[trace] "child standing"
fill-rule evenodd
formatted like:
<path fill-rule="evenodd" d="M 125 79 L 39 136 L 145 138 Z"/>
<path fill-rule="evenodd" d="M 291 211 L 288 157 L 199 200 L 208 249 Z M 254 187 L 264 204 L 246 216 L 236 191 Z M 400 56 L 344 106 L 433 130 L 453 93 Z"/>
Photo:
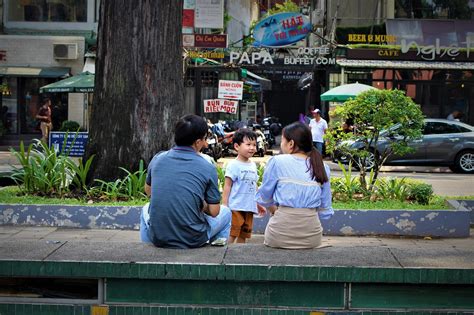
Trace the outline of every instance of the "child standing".
<path fill-rule="evenodd" d="M 255 199 L 258 176 L 256 165 L 250 159 L 256 151 L 256 141 L 257 137 L 256 133 L 249 129 L 242 128 L 235 133 L 233 139 L 234 148 L 238 155 L 236 159 L 228 163 L 226 168 L 224 188 L 222 196 L 222 204 L 232 209 L 232 222 L 229 243 L 245 243 L 247 239 L 251 237 L 254 213 L 264 214 L 265 210 L 261 205 L 257 206 Z"/>

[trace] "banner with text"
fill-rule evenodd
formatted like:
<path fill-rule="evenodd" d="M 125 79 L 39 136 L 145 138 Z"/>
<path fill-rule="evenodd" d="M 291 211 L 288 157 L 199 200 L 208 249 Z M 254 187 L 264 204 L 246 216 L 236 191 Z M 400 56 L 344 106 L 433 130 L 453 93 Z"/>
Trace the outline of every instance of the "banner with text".
<path fill-rule="evenodd" d="M 204 100 L 204 113 L 215 113 L 220 112 L 232 114 L 236 114 L 237 113 L 238 101 L 219 99 L 212 99 L 208 100 Z"/>
<path fill-rule="evenodd" d="M 218 98 L 227 99 L 231 99 L 242 100 L 243 94 L 243 81 L 220 80 L 219 80 L 218 91 Z"/>

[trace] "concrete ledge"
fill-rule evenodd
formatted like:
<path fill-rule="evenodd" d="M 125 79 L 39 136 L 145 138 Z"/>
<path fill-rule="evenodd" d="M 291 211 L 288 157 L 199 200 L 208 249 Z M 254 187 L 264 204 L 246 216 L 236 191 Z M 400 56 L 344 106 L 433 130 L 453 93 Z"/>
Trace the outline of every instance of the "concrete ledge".
<path fill-rule="evenodd" d="M 472 220 L 472 212 L 463 205 L 468 201 L 450 201 L 453 209 L 447 210 L 335 210 L 335 214 L 331 220 L 323 222 L 323 227 L 326 235 L 392 235 L 415 236 L 454 237 L 468 237 Z M 125 229 L 138 230 L 141 207 L 133 206 L 122 207 L 106 206 L 41 205 L 10 205 L 0 204 L 0 224 L 3 224 L 86 228 Z M 269 216 L 254 219 L 254 232 L 258 234 L 264 233 Z"/>

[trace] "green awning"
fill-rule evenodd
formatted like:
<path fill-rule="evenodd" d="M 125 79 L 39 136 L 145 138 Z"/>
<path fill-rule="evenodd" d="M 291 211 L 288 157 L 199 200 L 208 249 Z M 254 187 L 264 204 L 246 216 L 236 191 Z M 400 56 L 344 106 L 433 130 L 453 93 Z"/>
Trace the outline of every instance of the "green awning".
<path fill-rule="evenodd" d="M 75 93 L 86 93 L 94 91 L 94 83 L 95 75 L 90 73 L 86 71 L 80 74 L 58 81 L 47 85 L 40 88 L 40 93 L 56 93 L 60 92 Z"/>
<path fill-rule="evenodd" d="M 0 66 L 0 77 L 4 76 L 23 77 L 34 77 L 57 78 L 69 75 L 70 68 L 62 67 L 18 67 L 4 66 Z"/>

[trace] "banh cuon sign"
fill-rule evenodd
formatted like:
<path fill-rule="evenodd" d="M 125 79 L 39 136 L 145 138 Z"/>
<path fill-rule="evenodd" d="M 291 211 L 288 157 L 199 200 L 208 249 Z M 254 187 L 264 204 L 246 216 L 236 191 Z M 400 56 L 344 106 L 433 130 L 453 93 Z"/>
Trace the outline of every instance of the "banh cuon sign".
<path fill-rule="evenodd" d="M 405 54 L 412 50 L 416 51 L 416 55 L 423 59 L 423 60 L 432 61 L 438 58 L 448 57 L 454 60 L 460 55 L 462 48 L 466 49 L 466 57 L 469 58 L 471 49 L 474 49 L 474 40 L 470 37 L 466 35 L 465 46 L 459 46 L 455 44 L 452 44 L 448 46 L 441 46 L 440 38 L 436 38 L 434 44 L 430 45 L 421 45 L 415 40 L 400 39 L 400 49 L 382 49 L 378 50 L 377 54 L 382 57 L 397 57 L 401 54 Z M 393 35 L 383 35 L 361 34 L 348 34 L 348 42 L 353 43 L 365 43 L 369 44 L 376 43 L 381 43 L 393 44 L 397 43 L 397 36 Z"/>
<path fill-rule="evenodd" d="M 305 38 L 311 32 L 312 28 L 309 18 L 299 13 L 293 12 L 283 12 L 285 13 L 280 13 L 269 16 L 256 24 L 252 33 L 254 41 L 253 46 L 258 47 L 284 47 L 295 43 Z"/>

